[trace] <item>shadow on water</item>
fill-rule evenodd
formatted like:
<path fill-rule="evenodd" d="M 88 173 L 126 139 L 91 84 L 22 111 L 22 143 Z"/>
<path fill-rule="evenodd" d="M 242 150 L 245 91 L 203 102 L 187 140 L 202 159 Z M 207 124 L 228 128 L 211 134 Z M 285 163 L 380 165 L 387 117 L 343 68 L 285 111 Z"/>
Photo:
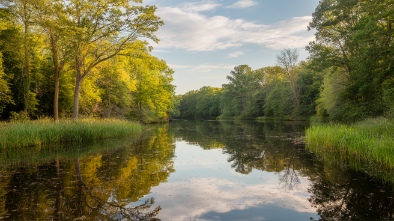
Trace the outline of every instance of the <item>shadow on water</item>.
<path fill-rule="evenodd" d="M 198 122 L 184 121 L 175 121 L 171 125 L 170 131 L 176 139 L 185 141 L 191 144 L 198 145 L 205 149 L 221 148 L 223 153 L 228 155 L 228 161 L 237 173 L 247 174 L 254 170 L 260 170 L 270 172 L 275 172 L 279 174 L 279 181 L 284 189 L 296 189 L 300 182 L 299 176 L 306 176 L 311 182 L 307 192 L 311 195 L 308 200 L 315 209 L 320 218 L 310 220 L 351 221 L 383 221 L 394 220 L 394 201 L 393 184 L 381 182 L 379 178 L 374 178 L 365 173 L 327 161 L 323 161 L 305 149 L 303 140 L 306 124 L 301 122 L 273 122 L 259 123 L 248 121 L 202 121 Z M 225 220 L 227 216 L 233 218 L 236 214 L 231 213 L 215 214 L 211 220 Z M 332 156 L 333 160 L 339 156 Z M 215 216 L 222 219 L 214 219 Z"/>
<path fill-rule="evenodd" d="M 32 159 L 28 158 L 28 149 L 19 149 L 14 152 L 3 152 L 1 158 L 2 162 L 0 168 L 0 220 L 150 220 L 156 220 L 155 216 L 161 211 L 160 206 L 152 207 L 155 201 L 152 197 L 139 206 L 130 207 L 129 204 L 137 200 L 148 193 L 152 187 L 166 181 L 170 173 L 174 172 L 172 160 L 174 153 L 173 139 L 168 136 L 167 126 L 159 128 L 150 136 L 132 141 L 128 139 L 110 141 L 112 145 L 107 142 L 99 144 L 92 144 L 84 147 L 62 148 L 55 150 L 48 149 L 40 151 L 32 151 Z"/>

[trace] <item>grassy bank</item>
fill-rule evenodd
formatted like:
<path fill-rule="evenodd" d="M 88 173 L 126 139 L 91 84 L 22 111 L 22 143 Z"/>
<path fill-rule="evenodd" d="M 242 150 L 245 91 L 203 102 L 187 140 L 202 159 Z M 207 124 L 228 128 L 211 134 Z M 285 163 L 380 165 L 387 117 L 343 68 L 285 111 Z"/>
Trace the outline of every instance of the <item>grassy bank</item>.
<path fill-rule="evenodd" d="M 377 119 L 371 119 L 351 125 L 318 125 L 310 127 L 306 132 L 306 140 L 308 149 L 319 154 L 335 154 L 339 153 L 339 157 L 344 158 L 350 158 L 359 162 L 370 165 L 376 165 L 376 167 L 382 167 L 386 169 L 394 169 L 394 121 L 392 120 L 381 118 Z"/>
<path fill-rule="evenodd" d="M 141 133 L 142 129 L 142 125 L 132 122 L 120 120 L 97 120 L 87 119 L 75 121 L 69 120 L 64 120 L 54 124 L 52 120 L 43 120 L 23 122 L 0 123 L 0 148 L 10 148 L 43 145 L 49 145 L 63 143 L 79 143 L 98 140 L 107 138 L 122 137 Z"/>

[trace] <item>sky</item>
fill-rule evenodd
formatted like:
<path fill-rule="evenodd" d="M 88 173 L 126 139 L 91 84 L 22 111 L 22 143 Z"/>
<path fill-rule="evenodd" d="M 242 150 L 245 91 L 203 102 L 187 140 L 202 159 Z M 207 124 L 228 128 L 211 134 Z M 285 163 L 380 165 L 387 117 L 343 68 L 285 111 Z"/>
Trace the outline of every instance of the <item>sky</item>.
<path fill-rule="evenodd" d="M 314 40 L 314 31 L 308 31 L 307 27 L 320 0 L 188 0 L 184 1 L 176 0 L 144 0 L 145 4 L 157 6 L 157 14 L 165 23 L 155 35 L 161 40 L 158 44 L 151 43 L 154 49 L 151 54 L 166 61 L 169 66 L 175 71 L 173 83 L 176 87 L 176 94 L 184 94 L 189 91 L 199 89 L 204 86 L 220 87 L 229 82 L 226 78 L 236 66 L 244 64 L 248 65 L 254 69 L 277 65 L 276 57 L 284 48 L 297 49 L 300 55 L 299 60 L 304 60 L 309 56 L 304 47 Z"/>

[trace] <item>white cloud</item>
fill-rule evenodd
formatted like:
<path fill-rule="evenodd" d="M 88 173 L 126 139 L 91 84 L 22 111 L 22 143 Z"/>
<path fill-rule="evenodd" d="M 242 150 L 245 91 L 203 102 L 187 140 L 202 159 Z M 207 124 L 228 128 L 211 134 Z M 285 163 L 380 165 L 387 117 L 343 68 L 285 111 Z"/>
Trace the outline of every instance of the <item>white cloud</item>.
<path fill-rule="evenodd" d="M 219 64 L 214 64 L 216 65 L 208 64 L 190 65 L 171 64 L 168 64 L 168 66 L 172 68 L 183 69 L 188 69 L 188 71 L 204 73 L 202 72 L 208 72 L 219 69 L 231 70 L 237 65 Z"/>
<path fill-rule="evenodd" d="M 232 5 L 228 7 L 230 8 L 245 8 L 253 6 L 259 4 L 256 1 L 252 0 L 240 0 L 236 2 Z"/>
<path fill-rule="evenodd" d="M 236 58 L 244 54 L 244 53 L 240 51 L 235 51 L 237 52 L 234 52 L 228 55 L 230 58 Z"/>
<path fill-rule="evenodd" d="M 173 182 L 160 184 L 160 186 L 154 188 L 150 191 L 158 193 L 160 197 L 155 198 L 155 203 L 163 208 L 157 217 L 166 220 L 173 220 L 175 221 L 188 220 L 192 217 L 198 217 L 209 212 L 225 213 L 234 210 L 243 210 L 264 205 L 269 206 L 271 205 L 285 208 L 302 213 L 309 213 L 314 214 L 315 210 L 306 199 L 310 196 L 304 193 L 308 187 L 308 182 L 306 178 L 300 177 L 303 183 L 300 190 L 283 190 L 275 183 L 266 183 L 251 185 L 244 185 L 246 183 L 216 178 L 195 178 Z M 147 199 L 144 198 L 139 200 L 142 202 Z M 182 203 L 180 203 L 174 199 L 179 199 Z M 147 198 L 151 197 L 148 194 Z"/>
<path fill-rule="evenodd" d="M 207 1 L 197 2 L 187 2 L 180 5 L 179 8 L 182 8 L 184 11 L 193 12 L 209 11 L 214 9 L 221 5 L 219 4 L 214 1 L 206 0 Z"/>
<path fill-rule="evenodd" d="M 157 32 L 160 42 L 157 48 L 169 48 L 184 49 L 190 51 L 210 51 L 238 47 L 247 44 L 253 44 L 262 46 L 273 49 L 294 48 L 300 48 L 306 46 L 310 41 L 314 39 L 313 33 L 305 34 L 307 25 L 311 20 L 311 16 L 297 17 L 271 25 L 260 24 L 240 19 L 233 19 L 223 16 L 214 16 L 210 17 L 200 14 L 196 11 L 186 10 L 182 7 L 166 7 L 158 9 L 158 15 L 165 21 L 165 25 Z"/>
<path fill-rule="evenodd" d="M 206 64 L 202 64 L 200 65 L 194 66 L 192 69 L 192 71 L 203 72 L 209 72 L 213 70 L 219 69 L 223 69 L 230 70 L 234 68 L 234 65 L 221 64 L 217 65 Z"/>

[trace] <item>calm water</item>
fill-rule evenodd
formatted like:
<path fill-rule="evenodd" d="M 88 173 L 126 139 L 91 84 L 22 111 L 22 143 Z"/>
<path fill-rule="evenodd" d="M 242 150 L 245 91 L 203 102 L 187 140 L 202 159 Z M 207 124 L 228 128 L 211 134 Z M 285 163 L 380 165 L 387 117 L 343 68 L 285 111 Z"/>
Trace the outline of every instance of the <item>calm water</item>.
<path fill-rule="evenodd" d="M 131 139 L 109 140 L 84 146 L 64 147 L 59 149 L 41 148 L 22 149 L 12 152 L 0 151 L 0 220 L 192 220 L 268 220 L 272 221 L 345 220 L 378 221 L 383 220 L 394 220 L 394 194 L 390 185 L 382 183 L 365 174 L 344 169 L 329 162 L 324 162 L 313 154 L 305 150 L 303 141 L 304 131 L 307 125 L 300 123 L 210 122 L 175 121 L 156 128 L 144 138 L 137 141 Z"/>

